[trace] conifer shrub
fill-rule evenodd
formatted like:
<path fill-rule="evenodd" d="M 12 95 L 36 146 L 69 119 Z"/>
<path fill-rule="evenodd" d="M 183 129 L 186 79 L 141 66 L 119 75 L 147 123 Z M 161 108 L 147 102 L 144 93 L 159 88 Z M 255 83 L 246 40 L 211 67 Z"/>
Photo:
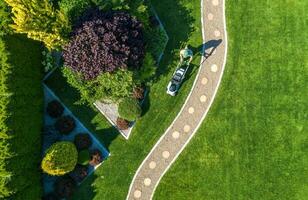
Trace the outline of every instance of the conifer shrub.
<path fill-rule="evenodd" d="M 41 166 L 44 172 L 50 175 L 54 175 L 58 176 L 66 174 L 72 171 L 75 167 L 77 163 L 78 153 L 76 148 L 74 144 L 70 142 L 65 141 L 61 141 L 61 142 L 54 143 L 46 152 L 46 153 L 42 161 Z"/>
<path fill-rule="evenodd" d="M 133 98 L 125 98 L 120 102 L 118 106 L 118 110 L 120 117 L 129 121 L 134 121 L 141 116 L 142 110 L 140 105 L 138 101 L 139 100 L 137 100 Z"/>
<path fill-rule="evenodd" d="M 71 29 L 71 27 L 67 16 L 61 11 L 54 8 L 49 0 L 4 0 L 11 8 L 13 17 L 13 24 L 11 27 L 18 33 L 25 33 L 29 38 L 40 41 L 44 42 L 47 48 L 51 49 L 55 48 L 59 48 L 63 46 L 67 41 L 68 35 Z"/>

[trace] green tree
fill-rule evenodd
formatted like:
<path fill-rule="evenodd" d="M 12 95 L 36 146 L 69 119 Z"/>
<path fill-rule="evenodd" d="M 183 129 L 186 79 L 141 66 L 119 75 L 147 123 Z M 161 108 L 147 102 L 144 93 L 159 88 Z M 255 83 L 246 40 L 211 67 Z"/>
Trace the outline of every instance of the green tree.
<path fill-rule="evenodd" d="M 12 16 L 14 24 L 10 26 L 18 33 L 26 33 L 28 37 L 32 39 L 41 41 L 45 43 L 46 47 L 50 49 L 54 48 L 58 48 L 62 46 L 66 43 L 68 34 L 70 30 L 70 26 L 68 18 L 60 10 L 55 10 L 51 4 L 48 0 L 5 0 L 11 8 L 13 17 Z"/>

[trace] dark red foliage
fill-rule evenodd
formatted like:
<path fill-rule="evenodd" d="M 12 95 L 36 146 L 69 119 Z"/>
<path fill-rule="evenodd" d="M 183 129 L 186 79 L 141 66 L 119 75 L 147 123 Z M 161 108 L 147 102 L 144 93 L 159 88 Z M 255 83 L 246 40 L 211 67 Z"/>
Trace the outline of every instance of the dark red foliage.
<path fill-rule="evenodd" d="M 47 111 L 48 115 L 54 118 L 58 118 L 59 117 L 63 114 L 64 108 L 61 104 L 61 103 L 56 100 L 52 100 L 54 101 L 49 102 L 47 106 Z"/>
<path fill-rule="evenodd" d="M 75 187 L 76 184 L 75 184 L 74 180 L 69 177 L 70 176 L 66 176 L 58 179 L 55 184 L 55 193 L 61 198 L 70 198 L 72 195 L 74 191 Z"/>
<path fill-rule="evenodd" d="M 88 174 L 88 167 L 86 166 L 81 165 L 77 165 L 74 170 L 70 173 L 70 177 L 73 179 L 75 180 L 73 181 L 80 183 Z"/>
<path fill-rule="evenodd" d="M 133 97 L 137 99 L 138 100 L 142 100 L 144 97 L 144 88 L 142 87 L 135 87 L 133 90 Z"/>
<path fill-rule="evenodd" d="M 55 126 L 56 130 L 60 132 L 58 133 L 64 134 L 68 134 L 73 131 L 76 125 L 75 124 L 75 119 L 70 116 L 65 116 L 61 117 L 56 121 Z"/>
<path fill-rule="evenodd" d="M 117 123 L 117 127 L 121 130 L 125 130 L 129 128 L 129 121 L 126 120 L 118 117 L 116 123 Z"/>
<path fill-rule="evenodd" d="M 73 71 L 81 73 L 86 80 L 96 78 L 101 72 L 112 72 L 118 69 L 124 69 L 131 67 L 137 69 L 141 67 L 145 52 L 145 45 L 143 39 L 143 26 L 137 19 L 124 12 L 116 11 L 112 11 L 104 13 L 96 9 L 90 9 L 80 18 L 78 23 L 75 25 L 71 40 L 68 45 L 64 49 L 63 53 L 64 59 L 64 65 L 70 67 Z"/>
<path fill-rule="evenodd" d="M 75 144 L 77 149 L 79 150 L 83 150 L 89 148 L 92 144 L 92 140 L 89 134 L 85 133 L 80 133 L 75 136 L 74 143 Z"/>
<path fill-rule="evenodd" d="M 103 157 L 101 153 L 98 149 L 94 149 L 96 150 L 92 150 L 90 154 L 90 162 L 88 163 L 92 166 L 95 166 L 99 164 L 103 161 Z"/>

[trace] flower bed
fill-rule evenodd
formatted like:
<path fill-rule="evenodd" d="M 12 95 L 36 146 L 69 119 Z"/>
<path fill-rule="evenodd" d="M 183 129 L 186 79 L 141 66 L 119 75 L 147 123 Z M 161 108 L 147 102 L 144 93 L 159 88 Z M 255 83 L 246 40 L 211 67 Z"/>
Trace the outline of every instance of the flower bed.
<path fill-rule="evenodd" d="M 44 172 L 43 178 L 44 194 L 55 195 L 62 198 L 67 198 L 72 192 L 73 186 L 78 185 L 98 167 L 102 164 L 102 163 L 110 154 L 105 148 L 95 137 L 60 101 L 48 87 L 44 84 L 45 102 L 45 119 L 44 117 L 45 126 L 43 132 L 44 137 L 43 144 L 43 157 L 50 147 L 57 142 L 62 141 L 68 141 L 74 144 L 74 145 L 78 151 L 78 160 L 74 170 L 62 176 L 51 176 Z"/>

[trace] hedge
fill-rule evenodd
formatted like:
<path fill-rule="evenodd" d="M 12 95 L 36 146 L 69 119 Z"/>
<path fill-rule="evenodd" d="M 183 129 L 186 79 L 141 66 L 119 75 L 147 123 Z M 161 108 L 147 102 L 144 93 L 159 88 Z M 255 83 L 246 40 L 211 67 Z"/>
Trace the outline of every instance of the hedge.
<path fill-rule="evenodd" d="M 23 35 L 10 35 L 0 39 L 0 134 L 0 198 L 8 197 L 10 199 L 40 199 L 42 194 L 40 165 L 41 155 L 41 131 L 43 124 L 43 94 L 41 81 L 42 77 L 41 54 L 41 44 L 28 39 Z"/>

